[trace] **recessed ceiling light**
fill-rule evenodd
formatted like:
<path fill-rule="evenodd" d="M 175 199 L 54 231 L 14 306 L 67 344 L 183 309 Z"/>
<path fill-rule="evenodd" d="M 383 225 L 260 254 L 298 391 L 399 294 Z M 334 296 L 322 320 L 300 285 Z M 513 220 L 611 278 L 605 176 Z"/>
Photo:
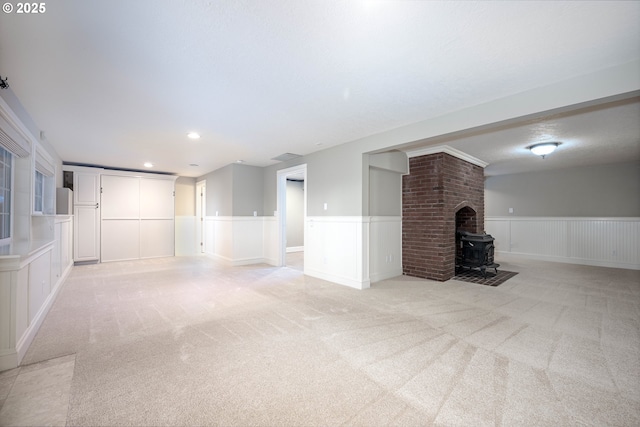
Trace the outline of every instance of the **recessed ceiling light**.
<path fill-rule="evenodd" d="M 244 163 L 244 160 L 236 160 L 236 163 Z"/>
<path fill-rule="evenodd" d="M 199 139 L 200 137 L 200 135 L 196 132 L 191 132 L 187 134 L 188 138 L 193 139 Z"/>
<path fill-rule="evenodd" d="M 145 162 L 144 165 L 144 167 L 148 168 L 152 168 L 154 165 L 150 162 Z"/>

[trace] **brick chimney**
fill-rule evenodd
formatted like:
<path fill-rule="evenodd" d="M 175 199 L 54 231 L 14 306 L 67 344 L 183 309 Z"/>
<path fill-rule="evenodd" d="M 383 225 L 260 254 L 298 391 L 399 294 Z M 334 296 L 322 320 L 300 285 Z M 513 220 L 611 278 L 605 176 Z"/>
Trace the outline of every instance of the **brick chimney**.
<path fill-rule="evenodd" d="M 455 275 L 456 226 L 461 226 L 467 231 L 479 233 L 484 230 L 484 171 L 482 167 L 443 152 L 409 158 L 409 175 L 404 175 L 402 184 L 403 208 L 402 233 L 403 273 L 407 275 L 441 281 L 449 280 Z M 457 219 L 455 215 L 460 211 Z"/>

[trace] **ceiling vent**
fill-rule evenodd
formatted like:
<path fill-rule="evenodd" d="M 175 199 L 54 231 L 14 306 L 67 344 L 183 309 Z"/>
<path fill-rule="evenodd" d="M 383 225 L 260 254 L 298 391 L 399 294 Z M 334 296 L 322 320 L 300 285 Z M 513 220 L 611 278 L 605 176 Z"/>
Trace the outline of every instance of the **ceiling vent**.
<path fill-rule="evenodd" d="M 301 155 L 289 153 L 285 153 L 271 159 L 271 160 L 282 161 L 280 162 L 291 160 L 297 158 L 302 157 Z"/>

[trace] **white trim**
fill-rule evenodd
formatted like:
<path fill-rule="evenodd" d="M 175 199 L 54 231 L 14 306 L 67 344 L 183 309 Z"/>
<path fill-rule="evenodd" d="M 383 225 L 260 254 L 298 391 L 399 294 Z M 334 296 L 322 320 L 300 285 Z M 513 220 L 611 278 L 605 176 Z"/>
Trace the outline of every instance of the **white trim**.
<path fill-rule="evenodd" d="M 302 252 L 304 251 L 304 246 L 297 246 L 295 247 L 287 247 L 286 250 L 287 253 Z"/>
<path fill-rule="evenodd" d="M 487 216 L 484 221 L 498 221 L 502 220 L 515 221 L 547 221 L 551 220 L 556 221 L 610 221 L 633 222 L 640 222 L 640 217 L 552 217 L 530 216 L 529 217 L 523 216 Z"/>
<path fill-rule="evenodd" d="M 307 215 L 307 163 L 279 170 L 276 172 L 276 188 L 277 206 L 275 214 L 278 222 L 277 229 L 278 237 L 277 266 L 284 266 L 286 263 L 286 177 L 290 175 L 302 173 L 304 178 L 303 197 L 303 222 L 306 223 Z M 303 237 L 303 245 L 306 244 L 306 231 Z"/>
<path fill-rule="evenodd" d="M 627 263 L 623 262 L 597 260 L 591 259 L 577 258 L 527 253 L 500 251 L 495 251 L 496 256 L 507 259 L 512 258 L 524 258 L 543 261 L 592 266 L 627 269 L 630 270 L 640 270 L 640 264 Z"/>
<path fill-rule="evenodd" d="M 313 277 L 321 279 L 337 284 L 342 285 L 356 289 L 361 290 L 370 288 L 371 281 L 367 280 L 359 280 L 355 279 L 345 276 L 337 275 L 325 272 L 308 268 L 305 267 L 304 274 Z"/>
<path fill-rule="evenodd" d="M 406 152 L 409 158 L 439 153 L 445 153 L 483 168 L 487 167 L 489 163 L 477 158 L 470 155 L 447 145 L 437 145 Z"/>

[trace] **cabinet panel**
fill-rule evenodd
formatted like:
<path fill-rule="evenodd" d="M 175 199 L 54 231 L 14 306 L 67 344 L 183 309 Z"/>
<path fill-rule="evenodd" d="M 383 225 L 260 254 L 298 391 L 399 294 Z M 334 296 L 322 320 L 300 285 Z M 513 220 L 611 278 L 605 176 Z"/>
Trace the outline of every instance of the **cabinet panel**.
<path fill-rule="evenodd" d="M 0 351 L 10 349 L 12 344 L 11 340 L 12 336 L 11 332 L 12 316 L 13 308 L 12 310 L 13 299 L 11 285 L 13 283 L 11 275 L 15 272 L 7 271 L 1 271 L 0 274 L 0 295 Z"/>
<path fill-rule="evenodd" d="M 94 205 L 99 202 L 99 189 L 100 175 L 96 173 L 90 173 L 74 171 L 74 204 L 92 204 Z"/>
<path fill-rule="evenodd" d="M 61 274 L 62 269 L 61 260 L 60 244 L 61 240 L 61 223 L 56 223 L 54 226 L 54 246 L 51 255 L 51 278 L 50 282 L 52 286 L 56 284 Z"/>
<path fill-rule="evenodd" d="M 72 257 L 71 248 L 72 248 L 71 241 L 71 236 L 70 232 L 71 228 L 71 222 L 61 222 L 61 238 L 60 242 L 61 262 L 61 273 L 67 268 L 71 261 Z"/>
<path fill-rule="evenodd" d="M 174 241 L 175 237 L 174 220 L 141 220 L 141 258 L 174 256 L 174 250 L 175 246 Z"/>
<path fill-rule="evenodd" d="M 42 306 L 50 292 L 51 262 L 50 263 L 51 252 L 47 252 L 36 259 L 29 265 L 29 289 L 28 293 L 29 299 L 29 325 L 31 323 Z"/>
<path fill-rule="evenodd" d="M 74 261 L 90 261 L 99 259 L 99 210 L 94 206 L 76 206 L 74 209 L 74 224 L 75 229 L 74 238 Z"/>
<path fill-rule="evenodd" d="M 102 202 L 102 219 L 124 219 L 139 218 L 140 212 L 140 178 L 135 177 L 103 175 L 101 180 L 102 190 L 101 198 Z"/>
<path fill-rule="evenodd" d="M 29 316 L 28 309 L 29 305 L 28 301 L 29 279 L 29 266 L 25 266 L 17 272 L 16 306 L 15 310 L 16 316 L 16 342 L 20 341 L 29 326 Z"/>
<path fill-rule="evenodd" d="M 140 221 L 137 219 L 133 220 L 102 220 L 102 246 L 101 253 L 103 262 L 114 261 L 137 259 L 140 257 Z"/>
<path fill-rule="evenodd" d="M 173 219 L 175 210 L 174 205 L 174 180 L 146 179 L 141 179 L 140 186 L 140 202 L 141 218 L 156 219 Z"/>

